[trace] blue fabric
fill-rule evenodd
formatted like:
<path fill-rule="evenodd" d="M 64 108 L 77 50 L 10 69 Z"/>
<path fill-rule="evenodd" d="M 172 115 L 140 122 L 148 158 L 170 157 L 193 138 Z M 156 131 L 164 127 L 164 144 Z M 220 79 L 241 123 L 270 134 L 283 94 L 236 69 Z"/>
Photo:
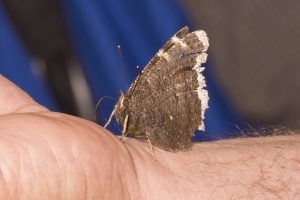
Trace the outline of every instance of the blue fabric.
<path fill-rule="evenodd" d="M 169 38 L 181 28 L 188 24 L 192 32 L 194 30 L 185 16 L 184 11 L 176 1 L 144 0 L 131 0 L 127 1 L 111 0 L 88 0 L 84 1 L 78 0 L 64 0 L 63 6 L 71 35 L 77 50 L 79 56 L 91 85 L 96 98 L 99 99 L 104 96 L 109 96 L 117 98 L 119 94 L 119 90 L 126 91 L 123 75 L 117 49 L 117 45 L 121 45 L 123 52 L 123 57 L 128 84 L 133 83 L 135 71 L 135 66 L 139 65 L 142 69 Z M 207 110 L 205 122 L 207 131 L 203 132 L 198 131 L 194 140 L 208 140 L 224 138 L 228 137 L 227 132 L 232 126 L 238 122 L 231 111 L 230 107 L 217 88 L 214 82 L 210 77 L 214 75 L 210 71 L 206 69 L 206 77 L 209 93 L 211 99 L 209 103 L 210 108 Z M 105 119 L 109 117 L 115 103 L 112 99 L 103 100 L 98 109 L 98 117 L 100 124 L 105 125 Z M 115 133 L 120 134 L 120 130 L 116 128 L 115 122 L 112 122 L 109 128 Z M 204 65 L 209 69 L 209 63 Z"/>
<path fill-rule="evenodd" d="M 169 0 L 165 1 L 155 0 L 129 0 L 125 1 L 113 0 L 64 0 L 62 3 L 63 12 L 65 16 L 71 39 L 90 85 L 93 93 L 95 102 L 103 96 L 109 96 L 117 98 L 121 89 L 126 94 L 126 88 L 118 53 L 117 46 L 121 45 L 123 53 L 123 59 L 125 67 L 128 87 L 133 82 L 135 75 L 135 68 L 137 64 L 142 69 L 169 38 L 181 28 L 188 25 L 191 31 L 195 30 L 189 22 L 179 4 L 175 1 Z M 28 92 L 40 103 L 51 109 L 55 109 L 55 103 L 49 101 L 51 94 L 47 93 L 46 85 L 40 80 L 34 76 L 29 67 L 30 57 L 12 32 L 11 28 L 7 24 L 7 19 L 0 18 L 0 28 L 6 23 L 5 30 L 1 29 L 0 32 L 1 36 L 0 40 L 13 40 L 8 44 L 6 44 L 5 52 L 1 49 L 0 58 L 8 54 L 7 49 L 13 53 L 15 59 L 7 60 L 5 65 L 2 65 L 0 69 L 2 73 Z M 226 138 L 228 129 L 233 124 L 238 123 L 225 99 L 216 86 L 212 78 L 213 75 L 210 69 L 209 63 L 207 63 L 205 72 L 210 99 L 209 105 L 210 107 L 207 111 L 205 120 L 206 128 L 205 132 L 197 131 L 193 141 Z M 100 103 L 97 114 L 100 125 L 105 125 L 105 119 L 108 119 L 116 101 L 109 99 L 105 99 Z M 116 134 L 121 134 L 120 126 L 116 127 L 114 120 L 110 125 L 109 129 Z M 23 73 L 18 73 L 21 69 Z"/>
<path fill-rule="evenodd" d="M 50 93 L 46 83 L 41 77 L 36 74 L 37 72 L 34 67 L 33 59 L 30 54 L 27 50 L 23 45 L 15 31 L 9 19 L 7 14 L 4 9 L 2 2 L 0 0 L 0 73 L 4 76 L 9 79 L 29 94 L 34 100 L 48 108 L 52 110 L 58 110 L 57 106 L 51 93 Z"/>

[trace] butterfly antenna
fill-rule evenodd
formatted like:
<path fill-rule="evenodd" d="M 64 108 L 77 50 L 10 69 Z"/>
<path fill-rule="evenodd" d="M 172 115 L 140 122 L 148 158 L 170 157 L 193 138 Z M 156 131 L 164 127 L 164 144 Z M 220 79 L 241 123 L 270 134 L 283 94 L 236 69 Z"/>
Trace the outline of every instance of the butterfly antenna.
<path fill-rule="evenodd" d="M 118 49 L 120 60 L 122 66 L 122 70 L 124 75 L 124 80 L 126 88 L 127 91 L 128 89 L 126 78 L 126 75 L 123 61 L 122 56 L 121 48 L 120 45 L 118 45 Z"/>
<path fill-rule="evenodd" d="M 139 70 L 139 66 L 136 66 L 135 74 L 135 78 L 137 78 Z"/>
<path fill-rule="evenodd" d="M 100 103 L 104 98 L 108 98 L 116 100 L 117 99 L 107 96 L 105 96 L 101 98 L 100 99 L 97 103 L 94 111 L 94 118 L 96 121 L 96 112 L 98 107 Z"/>

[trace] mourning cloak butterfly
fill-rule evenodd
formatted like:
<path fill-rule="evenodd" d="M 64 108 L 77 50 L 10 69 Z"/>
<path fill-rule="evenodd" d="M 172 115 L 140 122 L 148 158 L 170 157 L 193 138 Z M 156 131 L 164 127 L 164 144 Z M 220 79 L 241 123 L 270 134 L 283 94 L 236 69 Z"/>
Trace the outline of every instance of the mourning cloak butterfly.
<path fill-rule="evenodd" d="M 174 152 L 187 150 L 191 147 L 190 140 L 193 136 L 196 129 L 204 130 L 204 112 L 208 107 L 208 101 L 209 99 L 207 91 L 202 88 L 206 86 L 204 77 L 201 73 L 204 69 L 200 64 L 206 62 L 207 56 L 206 52 L 209 45 L 208 38 L 205 32 L 201 30 L 193 32 L 188 32 L 188 27 L 184 27 L 175 34 L 155 55 L 144 69 L 137 77 L 125 95 L 120 91 L 119 97 L 112 113 L 105 127 L 110 123 L 112 116 L 115 116 L 117 122 L 123 125 L 123 129 L 121 139 L 129 133 L 136 137 L 143 138 L 147 138 L 154 158 L 155 158 L 152 147 L 153 144 L 163 149 Z"/>

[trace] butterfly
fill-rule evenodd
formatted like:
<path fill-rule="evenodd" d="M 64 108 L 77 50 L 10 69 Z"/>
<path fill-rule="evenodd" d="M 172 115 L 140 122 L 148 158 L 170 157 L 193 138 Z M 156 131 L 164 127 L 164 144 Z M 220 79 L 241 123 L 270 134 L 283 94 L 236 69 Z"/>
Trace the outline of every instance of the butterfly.
<path fill-rule="evenodd" d="M 209 41 L 205 32 L 201 30 L 190 32 L 188 27 L 184 27 L 168 40 L 166 44 L 158 51 L 143 70 L 136 78 L 128 90 L 126 95 L 121 91 L 111 115 L 104 127 L 106 128 L 114 115 L 117 122 L 123 126 L 121 139 L 129 133 L 138 138 L 147 138 L 150 146 L 153 157 L 156 159 L 153 151 L 152 144 L 165 150 L 173 152 L 190 150 L 191 145 L 190 140 L 196 129 L 204 130 L 204 113 L 208 106 L 209 99 L 207 90 L 203 89 L 206 85 L 204 77 L 201 72 L 205 69 L 200 65 L 206 62 L 207 56 L 206 52 L 209 46 Z"/>

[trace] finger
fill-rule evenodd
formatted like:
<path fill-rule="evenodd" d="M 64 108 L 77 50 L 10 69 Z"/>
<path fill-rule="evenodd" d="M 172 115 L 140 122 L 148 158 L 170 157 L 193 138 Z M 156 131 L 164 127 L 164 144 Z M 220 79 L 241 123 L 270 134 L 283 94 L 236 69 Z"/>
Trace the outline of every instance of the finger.
<path fill-rule="evenodd" d="M 13 83 L 4 77 L 0 74 L 0 115 L 8 114 L 13 113 L 34 112 L 44 111 L 48 110 L 46 108 L 38 104 L 25 92 Z"/>

